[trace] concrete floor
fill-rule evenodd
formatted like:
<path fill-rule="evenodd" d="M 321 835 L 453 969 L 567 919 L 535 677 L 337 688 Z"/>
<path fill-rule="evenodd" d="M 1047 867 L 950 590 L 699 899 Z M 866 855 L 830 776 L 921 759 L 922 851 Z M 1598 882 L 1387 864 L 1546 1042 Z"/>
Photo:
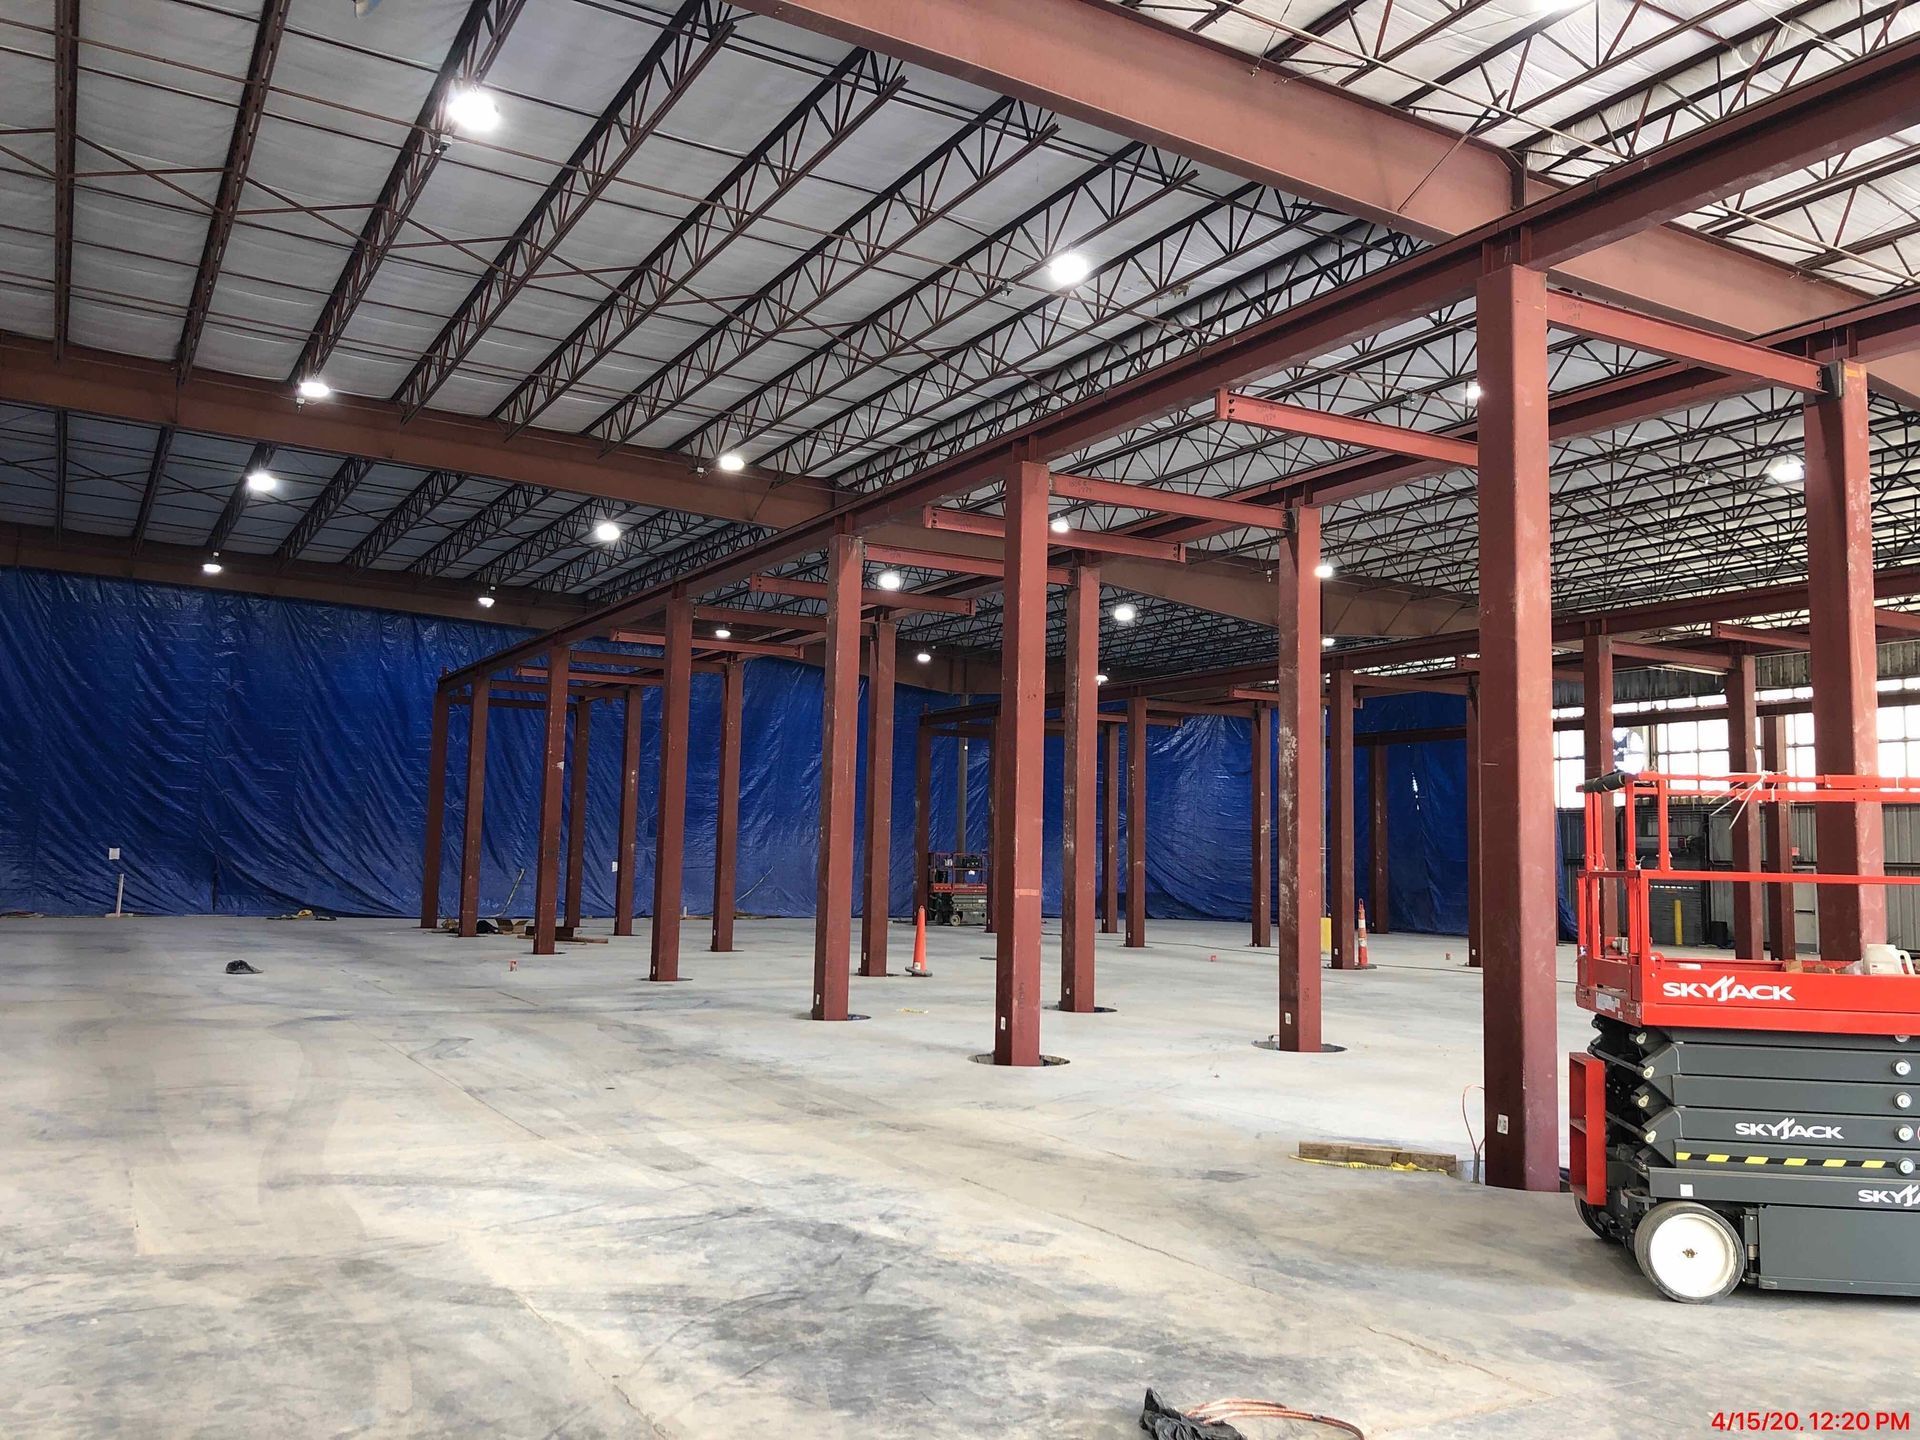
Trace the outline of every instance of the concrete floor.
<path fill-rule="evenodd" d="M 934 931 L 932 980 L 853 980 L 863 1024 L 804 1023 L 812 929 L 807 922 L 742 922 L 739 954 L 687 957 L 688 984 L 648 985 L 644 936 L 533 961 L 523 940 L 458 941 L 391 922 L 0 920 L 0 1247 L 0 1432 L 10 1436 L 446 1436 L 1127 1437 L 1149 1383 L 1180 1404 L 1245 1393 L 1346 1416 L 1375 1436 L 1707 1435 L 1715 1409 L 1920 1407 L 1912 1304 L 1744 1292 L 1712 1308 L 1661 1301 L 1620 1250 L 1589 1238 L 1564 1196 L 1507 1194 L 1440 1177 L 1319 1168 L 1289 1158 L 1300 1138 L 1369 1138 L 1466 1151 L 1460 1096 L 1479 1077 L 1479 987 L 1458 940 L 1377 937 L 1374 974 L 1328 975 L 1328 1032 L 1344 1055 L 1280 1056 L 1250 1044 L 1272 1028 L 1274 961 L 1246 951 L 1242 926 L 1157 923 L 1145 952 L 1100 940 L 1102 1016 L 1046 1015 L 1043 1043 L 1071 1065 L 1016 1073 L 967 1063 L 989 1038 L 993 970 L 979 931 Z M 1585 1021 L 1565 989 L 1563 1045 L 1584 1044 Z M 264 973 L 226 977 L 235 956 Z"/>

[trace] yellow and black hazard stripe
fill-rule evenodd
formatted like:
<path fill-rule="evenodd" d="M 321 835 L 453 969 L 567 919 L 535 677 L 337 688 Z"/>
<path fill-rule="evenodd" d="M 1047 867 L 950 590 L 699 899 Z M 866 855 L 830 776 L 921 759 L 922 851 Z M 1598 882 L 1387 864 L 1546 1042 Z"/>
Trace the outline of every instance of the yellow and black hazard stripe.
<path fill-rule="evenodd" d="M 1888 1168 L 1892 1162 L 1882 1159 L 1813 1158 L 1801 1156 L 1787 1157 L 1760 1155 L 1739 1155 L 1727 1153 L 1676 1152 L 1674 1156 L 1676 1163 L 1684 1162 L 1723 1165 L 1767 1166 L 1831 1170 L 1849 1168 L 1876 1170 Z"/>

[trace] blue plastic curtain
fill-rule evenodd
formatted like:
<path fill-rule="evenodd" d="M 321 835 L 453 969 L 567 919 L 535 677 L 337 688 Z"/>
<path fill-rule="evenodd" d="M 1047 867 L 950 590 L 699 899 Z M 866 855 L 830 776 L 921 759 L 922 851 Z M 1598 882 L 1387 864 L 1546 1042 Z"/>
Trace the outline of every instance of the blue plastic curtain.
<path fill-rule="evenodd" d="M 112 907 L 116 877 L 125 872 L 128 909 L 148 913 L 275 914 L 306 906 L 338 914 L 417 915 L 433 678 L 525 635 L 512 627 L 26 570 L 0 572 L 0 908 L 96 914 Z M 1148 742 L 1148 913 L 1160 917 L 1245 919 L 1249 907 L 1250 727 L 1244 719 L 1193 716 L 1177 728 L 1152 728 Z M 744 913 L 795 916 L 813 913 L 822 680 L 815 668 L 764 658 L 746 666 L 738 902 Z M 1392 746 L 1390 837 L 1394 928 L 1459 933 L 1465 923 L 1462 745 Z M 536 837 L 538 712 L 495 708 L 490 716 L 481 910 L 529 909 Z M 697 675 L 693 684 L 684 905 L 695 914 L 710 908 L 720 709 L 720 677 Z M 592 706 L 585 872 L 588 911 L 612 909 L 623 701 Z M 902 684 L 897 692 L 891 910 L 906 915 L 913 892 L 913 765 L 917 715 L 960 700 Z M 650 909 L 659 697 L 644 690 L 638 898 Z M 443 897 L 455 894 L 464 803 L 467 711 L 457 707 L 450 722 Z M 1360 714 L 1361 729 L 1459 723 L 1458 701 L 1409 697 L 1370 701 Z M 1047 739 L 1044 907 L 1059 911 L 1060 739 Z M 956 743 L 934 741 L 930 828 L 936 850 L 953 843 Z M 986 844 L 989 746 L 969 746 L 969 840 Z M 1362 894 L 1366 894 L 1367 805 L 1359 803 Z"/>

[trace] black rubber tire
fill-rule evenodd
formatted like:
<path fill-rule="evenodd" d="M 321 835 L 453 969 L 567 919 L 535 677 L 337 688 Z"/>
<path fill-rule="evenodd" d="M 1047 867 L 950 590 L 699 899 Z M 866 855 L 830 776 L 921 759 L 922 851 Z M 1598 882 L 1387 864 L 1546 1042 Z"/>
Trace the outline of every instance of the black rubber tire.
<path fill-rule="evenodd" d="M 1607 1210 L 1594 1206 L 1582 1196 L 1575 1195 L 1576 1208 L 1581 1220 L 1596 1237 L 1605 1241 L 1616 1242 L 1620 1239 L 1620 1233 Z"/>
<path fill-rule="evenodd" d="M 1724 1297 L 1739 1286 L 1746 1273 L 1746 1247 L 1739 1233 L 1723 1215 L 1707 1206 L 1691 1201 L 1668 1200 L 1656 1205 L 1644 1216 L 1635 1230 L 1633 1240 L 1634 1255 L 1643 1273 L 1666 1298 L 1681 1303 L 1697 1304 L 1710 1303 Z M 1675 1290 L 1656 1271 L 1657 1258 L 1653 1257 L 1653 1249 L 1663 1227 L 1681 1219 L 1703 1222 L 1721 1234 L 1725 1244 L 1730 1273 L 1711 1292 L 1689 1293 Z"/>

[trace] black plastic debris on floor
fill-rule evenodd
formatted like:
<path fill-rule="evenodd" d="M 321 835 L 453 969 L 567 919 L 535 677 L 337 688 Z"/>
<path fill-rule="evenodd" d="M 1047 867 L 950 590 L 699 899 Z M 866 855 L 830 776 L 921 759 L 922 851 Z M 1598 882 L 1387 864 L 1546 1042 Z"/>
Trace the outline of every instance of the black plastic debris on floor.
<path fill-rule="evenodd" d="M 263 973 L 244 960 L 232 960 L 225 966 L 225 973 L 230 975 L 243 974 L 255 974 Z"/>
<path fill-rule="evenodd" d="M 1229 1424 L 1193 1420 L 1164 1402 L 1150 1387 L 1146 1393 L 1144 1406 L 1140 1419 L 1140 1428 L 1156 1440 L 1246 1440 L 1242 1432 Z"/>

